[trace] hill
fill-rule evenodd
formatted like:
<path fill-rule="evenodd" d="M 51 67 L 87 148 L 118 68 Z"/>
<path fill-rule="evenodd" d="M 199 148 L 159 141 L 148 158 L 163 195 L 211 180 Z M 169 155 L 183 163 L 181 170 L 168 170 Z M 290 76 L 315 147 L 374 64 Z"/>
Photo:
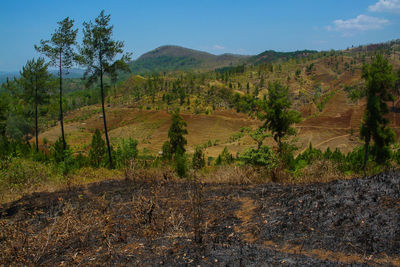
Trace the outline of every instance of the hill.
<path fill-rule="evenodd" d="M 229 54 L 215 55 L 205 52 L 186 48 L 178 46 L 166 45 L 168 46 L 162 46 L 146 53 L 141 56 L 136 60 L 131 62 L 130 67 L 132 72 L 136 74 L 139 73 L 148 73 L 168 71 L 185 70 L 204 69 L 202 70 L 212 69 L 225 66 L 236 65 L 243 63 L 249 58 L 248 56 Z"/>
<path fill-rule="evenodd" d="M 305 50 L 290 52 L 277 52 L 273 50 L 267 50 L 255 56 L 253 56 L 249 59 L 249 63 L 257 64 L 264 63 L 270 63 L 280 59 L 286 61 L 293 58 L 305 58 L 311 55 L 318 53 L 318 51 L 312 50 Z"/>

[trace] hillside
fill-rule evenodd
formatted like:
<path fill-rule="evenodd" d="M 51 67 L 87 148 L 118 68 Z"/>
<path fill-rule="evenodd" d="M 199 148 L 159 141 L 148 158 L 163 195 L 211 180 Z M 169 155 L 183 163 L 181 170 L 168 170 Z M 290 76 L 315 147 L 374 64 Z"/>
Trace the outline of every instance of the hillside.
<path fill-rule="evenodd" d="M 214 55 L 209 53 L 177 46 L 167 45 L 169 46 L 162 46 L 144 54 L 130 64 L 131 71 L 134 73 L 149 73 L 180 70 L 190 70 L 201 69 L 203 70 L 232 65 L 237 65 L 245 62 L 248 56 L 236 55 L 232 54 Z"/>

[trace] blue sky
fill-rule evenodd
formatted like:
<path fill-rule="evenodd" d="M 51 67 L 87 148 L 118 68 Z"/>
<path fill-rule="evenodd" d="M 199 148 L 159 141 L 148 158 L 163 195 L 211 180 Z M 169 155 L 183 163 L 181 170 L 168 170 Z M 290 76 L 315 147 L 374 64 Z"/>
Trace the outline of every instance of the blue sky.
<path fill-rule="evenodd" d="M 341 49 L 356 45 L 381 42 L 400 38 L 400 0 L 279 0 L 274 1 L 260 0 L 248 0 L 244 1 L 228 0 L 161 0 L 157 1 L 121 0 L 2 0 L 0 12 L 0 71 L 15 71 L 21 69 L 28 59 L 39 56 L 32 47 L 42 39 L 49 39 L 58 22 L 68 16 L 75 20 L 76 26 L 81 29 L 84 21 L 93 20 L 102 9 L 111 14 L 111 21 L 114 26 L 114 38 L 125 42 L 126 50 L 133 53 L 135 58 L 148 51 L 162 45 L 173 44 L 218 54 L 225 53 L 256 54 L 271 49 L 279 51 L 291 51 L 305 49 L 327 50 L 332 49 Z"/>

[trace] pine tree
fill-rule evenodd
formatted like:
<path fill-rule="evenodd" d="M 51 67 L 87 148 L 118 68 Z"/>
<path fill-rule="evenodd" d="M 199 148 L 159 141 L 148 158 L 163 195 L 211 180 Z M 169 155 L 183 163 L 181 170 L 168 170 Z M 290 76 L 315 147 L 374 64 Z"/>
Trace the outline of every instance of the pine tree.
<path fill-rule="evenodd" d="M 361 136 L 364 140 L 365 144 L 364 164 L 363 169 L 365 174 L 365 170 L 371 141 L 373 140 L 374 144 L 371 151 L 375 161 L 379 164 L 385 163 L 390 157 L 390 144 L 394 142 L 395 136 L 394 132 L 387 125 L 389 124 L 389 120 L 383 116 L 389 113 L 389 109 L 386 103 L 394 98 L 391 93 L 395 84 L 395 76 L 393 75 L 392 68 L 387 59 L 384 59 L 382 55 L 377 55 L 372 64 L 363 64 L 362 77 L 365 81 L 366 85 L 366 90 L 367 106 L 365 112 L 364 117 L 360 131 Z"/>
<path fill-rule="evenodd" d="M 203 151 L 203 149 L 199 147 L 196 147 L 195 150 L 194 155 L 193 153 L 192 165 L 194 169 L 202 169 L 205 165 L 205 159 Z"/>
<path fill-rule="evenodd" d="M 49 98 L 49 92 L 51 75 L 48 71 L 48 65 L 42 57 L 37 60 L 33 59 L 28 61 L 20 73 L 20 78 L 18 81 L 23 89 L 23 98 L 29 103 L 33 105 L 35 121 L 36 152 L 40 151 L 39 150 L 38 143 L 38 110 L 39 106 L 48 102 Z"/>
<path fill-rule="evenodd" d="M 113 169 L 110 141 L 109 141 L 104 104 L 104 83 L 103 79 L 105 74 L 109 74 L 112 79 L 116 77 L 118 70 L 127 70 L 127 64 L 130 59 L 130 54 L 123 54 L 119 60 L 114 60 L 117 55 L 123 53 L 124 42 L 112 40 L 113 26 L 109 26 L 110 20 L 110 15 L 104 15 L 104 9 L 96 19 L 94 23 L 90 22 L 84 24 L 83 35 L 84 33 L 83 45 L 80 50 L 80 55 L 78 61 L 87 68 L 85 72 L 85 78 L 87 78 L 88 84 L 92 84 L 100 79 L 100 88 L 102 107 L 103 118 L 105 134 L 108 152 L 109 163 L 109 167 Z"/>
<path fill-rule="evenodd" d="M 41 40 L 39 47 L 35 45 L 35 49 L 39 52 L 45 55 L 50 59 L 50 65 L 55 66 L 59 69 L 59 101 L 60 123 L 62 138 L 63 149 L 65 150 L 67 148 L 66 144 L 64 131 L 63 112 L 63 96 L 62 79 L 63 71 L 70 69 L 73 65 L 73 61 L 76 56 L 73 47 L 76 43 L 76 37 L 78 30 L 73 30 L 74 21 L 69 19 L 69 16 L 63 20 L 56 23 L 60 26 L 56 30 L 52 35 L 50 40 Z"/>
<path fill-rule="evenodd" d="M 262 127 L 263 129 L 267 129 L 271 131 L 274 139 L 277 143 L 278 147 L 278 152 L 281 152 L 283 143 L 282 139 L 287 136 L 293 135 L 296 133 L 295 129 L 290 125 L 300 122 L 301 118 L 299 112 L 294 110 L 290 110 L 291 102 L 289 96 L 289 88 L 283 86 L 278 82 L 269 85 L 269 92 L 267 100 L 259 102 L 259 108 L 261 109 L 258 118 L 265 121 Z"/>
<path fill-rule="evenodd" d="M 185 151 L 185 146 L 187 143 L 187 139 L 183 136 L 189 133 L 185 127 L 188 125 L 186 123 L 181 116 L 180 116 L 178 111 L 176 111 L 172 116 L 172 121 L 168 134 L 168 136 L 170 140 L 171 150 L 171 154 L 184 154 L 186 150 Z"/>
<path fill-rule="evenodd" d="M 97 128 L 92 138 L 91 147 L 90 151 L 89 152 L 89 158 L 92 166 L 95 167 L 100 167 L 103 163 L 105 158 L 106 152 L 106 145 L 101 135 L 100 131 Z"/>

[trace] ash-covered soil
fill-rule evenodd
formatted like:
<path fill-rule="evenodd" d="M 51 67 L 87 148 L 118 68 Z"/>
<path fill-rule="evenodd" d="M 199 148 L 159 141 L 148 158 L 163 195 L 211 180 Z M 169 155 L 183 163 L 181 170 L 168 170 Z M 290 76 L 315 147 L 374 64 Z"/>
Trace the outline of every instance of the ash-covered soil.
<path fill-rule="evenodd" d="M 145 179 L 138 181 L 105 181 L 54 193 L 36 193 L 17 201 L 0 206 L 0 263 L 6 265 L 42 265 L 46 266 L 69 265 L 192 266 L 341 266 L 400 266 L 400 178 L 398 173 L 387 173 L 365 178 L 330 182 L 325 184 L 292 185 L 288 186 L 277 184 L 250 185 L 207 184 L 179 181 L 149 181 Z"/>

